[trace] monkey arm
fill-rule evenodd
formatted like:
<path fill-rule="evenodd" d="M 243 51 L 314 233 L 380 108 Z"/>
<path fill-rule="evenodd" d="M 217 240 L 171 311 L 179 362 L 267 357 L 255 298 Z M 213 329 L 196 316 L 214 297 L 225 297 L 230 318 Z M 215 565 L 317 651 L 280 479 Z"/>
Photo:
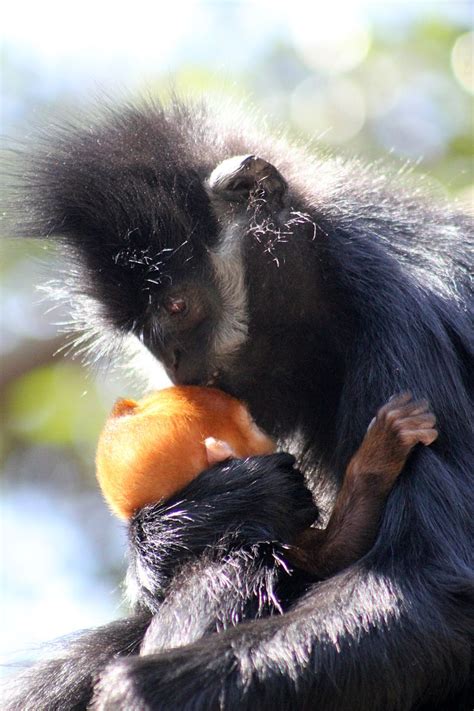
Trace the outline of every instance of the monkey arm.
<path fill-rule="evenodd" d="M 161 531 L 170 523 L 169 536 L 149 536 L 150 530 L 148 523 L 157 511 L 143 511 L 137 516 L 148 535 L 145 552 L 137 569 L 143 571 L 143 560 L 147 568 L 146 580 L 166 568 L 170 548 L 188 552 L 188 556 L 174 556 L 170 566 L 169 583 L 158 587 L 165 593 L 162 602 L 156 607 L 160 595 L 154 587 L 154 595 L 149 595 L 149 607 L 156 610 L 140 648 L 140 654 L 145 655 L 189 644 L 209 635 L 235 626 L 245 621 L 282 613 L 305 588 L 309 577 L 289 568 L 286 559 L 288 536 L 293 537 L 296 527 L 300 529 L 317 514 L 301 474 L 293 468 L 294 459 L 286 454 L 273 457 L 227 462 L 223 469 L 204 474 L 196 484 L 181 493 L 178 517 L 175 502 L 168 501 L 159 514 Z M 214 441 L 207 443 L 209 464 L 216 464 L 235 455 L 226 443 Z M 230 509 L 226 500 L 240 489 L 240 496 L 245 495 L 242 486 L 253 493 L 253 504 L 237 511 Z M 205 525 L 193 512 L 202 500 L 206 502 L 207 514 Z M 149 558 L 150 552 L 161 560 L 156 566 Z M 216 513 L 220 519 L 219 525 L 211 524 Z M 214 541 L 219 529 L 223 537 Z"/>
<path fill-rule="evenodd" d="M 429 411 L 427 401 L 413 402 L 410 392 L 393 398 L 379 410 L 369 426 L 361 445 L 350 461 L 330 519 L 325 529 L 309 528 L 298 537 L 295 548 L 290 551 L 289 557 L 292 563 L 320 578 L 329 577 L 355 562 L 369 551 L 376 539 L 382 514 L 388 495 L 401 472 L 412 449 L 418 442 L 428 446 L 436 439 L 435 418 Z"/>
<path fill-rule="evenodd" d="M 94 685 L 98 676 L 110 662 L 120 657 L 137 653 L 141 641 L 150 621 L 150 613 L 143 611 L 132 617 L 115 621 L 103 626 L 81 633 L 74 639 L 68 638 L 55 657 L 35 664 L 14 678 L 2 695 L 2 708 L 6 711 L 64 711 L 65 709 L 77 711 L 88 708 L 92 697 Z"/>
<path fill-rule="evenodd" d="M 190 644 L 207 636 L 233 627 L 245 621 L 263 618 L 275 614 L 282 614 L 283 610 L 280 600 L 280 580 L 289 577 L 289 572 L 281 547 L 274 543 L 264 542 L 235 549 L 235 544 L 227 537 L 203 555 L 185 565 L 175 576 L 167 589 L 165 598 L 152 619 L 140 648 L 140 655 L 147 655 Z"/>
<path fill-rule="evenodd" d="M 221 557 L 226 553 L 270 541 L 283 542 L 292 541 L 317 518 L 318 512 L 301 473 L 294 469 L 294 457 L 280 453 L 241 460 L 230 460 L 203 472 L 175 497 L 140 510 L 132 519 L 129 530 L 130 545 L 129 586 L 132 595 L 154 612 L 158 610 L 172 580 L 180 568 L 199 557 L 214 544 L 218 544 Z"/>

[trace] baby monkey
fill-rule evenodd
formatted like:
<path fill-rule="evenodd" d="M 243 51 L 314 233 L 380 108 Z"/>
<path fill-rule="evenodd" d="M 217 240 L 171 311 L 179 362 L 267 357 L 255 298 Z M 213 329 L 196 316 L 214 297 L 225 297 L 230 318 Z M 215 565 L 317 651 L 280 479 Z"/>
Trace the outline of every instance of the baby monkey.
<path fill-rule="evenodd" d="M 100 437 L 97 452 L 97 476 L 105 498 L 111 508 L 119 517 L 128 520 L 142 507 L 170 497 L 179 492 L 204 470 L 229 458 L 243 458 L 274 453 L 276 447 L 275 442 L 259 429 L 243 403 L 217 389 L 194 386 L 177 386 L 153 393 L 140 401 L 120 400 L 116 403 Z M 380 409 L 372 421 L 359 448 L 349 462 L 333 511 L 326 528 L 306 528 L 295 540 L 281 542 L 288 545 L 288 558 L 293 565 L 321 579 L 332 575 L 359 559 L 369 551 L 375 540 L 383 506 L 410 453 L 417 444 L 429 445 L 436 440 L 435 417 L 429 410 L 428 401 L 414 401 L 410 392 L 393 397 Z"/>

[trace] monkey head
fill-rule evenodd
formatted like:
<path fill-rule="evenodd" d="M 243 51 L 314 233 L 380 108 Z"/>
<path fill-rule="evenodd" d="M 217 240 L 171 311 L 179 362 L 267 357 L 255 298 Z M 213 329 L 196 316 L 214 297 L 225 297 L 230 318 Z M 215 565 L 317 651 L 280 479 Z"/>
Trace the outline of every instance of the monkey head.
<path fill-rule="evenodd" d="M 105 498 L 113 511 L 121 518 L 128 519 L 141 507 L 171 496 L 179 491 L 202 471 L 230 457 L 242 458 L 272 453 L 275 448 L 274 442 L 258 428 L 241 402 L 217 389 L 192 386 L 178 386 L 154 392 L 139 401 L 124 399 L 118 400 L 105 424 L 98 443 L 96 462 L 97 477 Z"/>
<path fill-rule="evenodd" d="M 101 119 L 58 130 L 39 144 L 24 173 L 29 186 L 23 206 L 23 233 L 55 237 L 63 243 L 71 264 L 59 291 L 72 301 L 76 327 L 90 333 L 101 344 L 136 339 L 163 365 L 173 383 L 184 385 L 216 385 L 248 403 L 257 422 L 259 404 L 272 399 L 267 415 L 278 413 L 278 402 L 288 382 L 287 400 L 293 399 L 290 373 L 303 377 L 318 331 L 308 314 L 308 304 L 318 303 L 317 284 L 307 264 L 315 259 L 314 225 L 302 208 L 301 198 L 279 170 L 270 143 L 265 156 L 257 154 L 251 138 L 218 129 L 206 110 L 178 104 L 166 111 L 158 106 L 106 112 Z M 274 382 L 282 372 L 280 389 L 275 393 Z M 264 418 L 263 427 L 271 431 L 273 422 Z"/>

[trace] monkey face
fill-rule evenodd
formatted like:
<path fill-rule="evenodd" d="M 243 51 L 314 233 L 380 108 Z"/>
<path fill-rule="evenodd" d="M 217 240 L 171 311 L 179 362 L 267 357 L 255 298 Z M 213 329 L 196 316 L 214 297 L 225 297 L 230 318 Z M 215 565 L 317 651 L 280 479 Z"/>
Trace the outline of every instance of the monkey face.
<path fill-rule="evenodd" d="M 183 264 L 183 280 L 171 278 L 162 300 L 159 319 L 162 342 L 153 344 L 156 356 L 162 360 L 172 380 L 181 384 L 222 384 L 236 368 L 236 364 L 248 339 L 252 316 L 248 291 L 249 273 L 246 266 L 250 228 L 249 203 L 258 201 L 260 211 L 265 205 L 265 213 L 283 208 L 287 185 L 275 167 L 266 161 L 253 155 L 232 157 L 219 164 L 204 183 L 212 216 L 217 222 L 217 238 L 206 243 L 198 264 L 192 264 L 193 258 L 189 257 L 186 263 L 191 262 L 187 273 Z"/>
<path fill-rule="evenodd" d="M 286 190 L 286 183 L 274 167 L 262 159 L 252 155 L 234 157 L 217 166 L 205 182 L 206 195 L 201 196 L 201 214 L 205 205 L 209 208 L 206 236 L 202 227 L 174 248 L 169 248 L 169 258 L 161 258 L 161 272 L 157 269 L 160 259 L 155 258 L 151 266 L 160 280 L 147 278 L 156 288 L 148 288 L 149 302 L 135 321 L 133 330 L 153 354 L 162 361 L 172 381 L 181 384 L 216 384 L 234 371 L 242 350 L 248 339 L 251 319 L 246 262 L 248 258 L 247 239 L 249 231 L 248 204 L 257 192 L 260 203 L 280 205 Z M 186 206 L 182 204 L 181 210 L 184 215 Z"/>
<path fill-rule="evenodd" d="M 164 366 L 172 382 L 179 384 L 226 384 L 229 390 L 234 390 L 239 360 L 248 341 L 257 301 L 271 307 L 272 295 L 264 297 L 265 289 L 258 266 L 258 253 L 264 249 L 251 235 L 252 212 L 247 208 L 252 200 L 264 201 L 268 212 L 270 198 L 280 205 L 285 185 L 274 167 L 253 155 L 226 160 L 204 179 L 194 172 L 181 179 L 161 180 L 127 170 L 118 170 L 113 198 L 120 200 L 120 222 L 111 215 L 99 223 L 98 218 L 81 228 L 84 248 L 80 251 L 81 273 L 87 275 L 92 296 L 100 305 L 102 319 L 116 332 L 134 335 Z M 257 351 L 249 349 L 245 365 L 248 374 L 251 370 Z M 105 213 L 115 208 L 104 195 L 100 212 Z M 254 265 L 247 269 L 249 259 Z"/>
<path fill-rule="evenodd" d="M 288 279 L 278 259 L 285 259 L 285 239 L 292 210 L 299 210 L 296 200 L 289 201 L 287 183 L 274 164 L 247 151 L 246 140 L 218 134 L 208 115 L 180 105 L 174 110 L 131 108 L 116 114 L 112 111 L 100 122 L 59 130 L 38 148 L 27 177 L 29 188 L 25 214 L 31 222 L 18 228 L 27 234 L 56 236 L 62 239 L 72 263 L 61 292 L 70 295 L 78 328 L 99 336 L 102 344 L 114 335 L 137 338 L 165 367 L 172 381 L 179 384 L 215 384 L 248 401 L 253 397 L 256 383 L 265 381 L 265 370 L 278 368 L 279 353 L 299 312 L 295 298 L 287 300 Z"/>

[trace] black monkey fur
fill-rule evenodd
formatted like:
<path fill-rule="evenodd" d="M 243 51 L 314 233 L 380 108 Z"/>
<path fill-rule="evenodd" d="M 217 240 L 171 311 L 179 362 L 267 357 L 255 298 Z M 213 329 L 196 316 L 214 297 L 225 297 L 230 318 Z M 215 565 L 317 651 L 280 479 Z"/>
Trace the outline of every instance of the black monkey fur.
<path fill-rule="evenodd" d="M 256 477 L 247 477 L 224 493 L 215 489 L 218 477 L 199 476 L 192 493 L 184 492 L 180 505 L 186 523 L 162 504 L 138 512 L 131 528 L 130 584 L 136 597 L 137 617 L 90 633 L 68 650 L 69 662 L 50 662 L 57 697 L 49 696 L 44 672 L 32 670 L 27 709 L 85 708 L 61 701 L 59 668 L 64 674 L 64 700 L 74 684 L 86 700 L 99 680 L 95 702 L 98 709 L 389 709 L 470 708 L 474 614 L 473 544 L 474 540 L 472 401 L 473 368 L 472 287 L 472 222 L 449 206 L 421 196 L 388 175 L 354 162 L 313 159 L 296 147 L 255 132 L 242 121 L 218 122 L 207 108 L 176 103 L 166 110 L 156 104 L 105 110 L 101 117 L 63 125 L 41 140 L 23 173 L 27 191 L 19 198 L 22 234 L 60 239 L 74 264 L 65 282 L 79 326 L 92 326 L 105 343 L 104 326 L 110 327 L 110 341 L 123 341 L 132 333 L 163 363 L 176 382 L 214 383 L 247 402 L 258 424 L 280 439 L 296 437 L 295 452 L 313 482 L 337 484 L 376 409 L 396 391 L 411 390 L 416 397 L 429 397 L 441 434 L 434 446 L 415 453 L 390 495 L 375 546 L 361 562 L 308 590 L 295 579 L 295 596 L 282 613 L 241 623 L 170 651 L 161 639 L 146 641 L 147 655 L 135 654 L 152 615 L 160 613 L 163 561 L 190 546 L 203 535 L 209 556 L 236 529 L 235 508 L 252 511 Z M 167 296 L 184 295 L 193 307 L 187 321 L 172 322 L 164 308 Z M 255 535 L 251 526 L 242 548 L 280 537 L 268 521 Z M 276 496 L 272 470 L 265 464 L 265 491 Z M 235 156 L 242 157 L 216 170 L 216 166 Z"/>

